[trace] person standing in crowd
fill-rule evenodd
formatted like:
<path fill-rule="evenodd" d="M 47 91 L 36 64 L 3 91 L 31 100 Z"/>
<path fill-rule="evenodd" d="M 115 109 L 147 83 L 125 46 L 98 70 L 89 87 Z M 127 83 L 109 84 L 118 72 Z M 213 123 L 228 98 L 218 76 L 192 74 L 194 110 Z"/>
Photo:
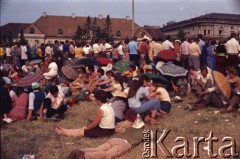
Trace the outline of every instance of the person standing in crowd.
<path fill-rule="evenodd" d="M 226 53 L 227 53 L 226 49 L 224 45 L 224 41 L 222 41 L 220 40 L 217 47 L 216 48 L 217 59 L 216 60 L 216 67 L 217 71 L 222 72 L 220 73 L 225 74 L 226 62 Z"/>
<path fill-rule="evenodd" d="M 25 63 L 27 59 L 28 61 L 27 51 L 26 42 L 25 42 L 21 44 L 21 65 L 22 67 Z"/>
<path fill-rule="evenodd" d="M 183 67 L 186 69 L 190 68 L 189 67 L 189 63 L 188 61 L 189 59 L 189 47 L 190 43 L 187 41 L 190 40 L 186 37 L 185 36 L 184 41 L 180 46 L 180 54 L 182 66 Z"/>
<path fill-rule="evenodd" d="M 163 48 L 161 42 L 161 38 L 158 38 L 154 44 L 152 45 L 153 59 L 154 60 L 158 58 L 158 53 L 163 50 Z"/>
<path fill-rule="evenodd" d="M 69 51 L 69 42 L 70 41 L 66 40 L 63 46 L 63 65 L 66 65 L 67 63 Z"/>
<path fill-rule="evenodd" d="M 239 43 L 236 39 L 237 36 L 236 33 L 231 33 L 231 39 L 227 41 L 227 43 L 225 45 L 227 52 L 228 58 L 227 62 L 228 60 L 228 65 L 230 66 L 234 66 L 235 69 L 237 69 L 238 65 L 238 56 L 240 52 L 240 47 Z"/>
<path fill-rule="evenodd" d="M 46 44 L 45 51 L 45 55 L 46 57 L 49 56 L 51 57 L 52 56 L 50 44 Z"/>
<path fill-rule="evenodd" d="M 136 40 L 137 42 L 137 38 L 135 35 L 129 43 L 128 45 L 129 47 L 130 59 L 131 63 L 132 61 L 134 65 L 139 66 L 139 61 L 138 50 L 138 46 Z"/>
<path fill-rule="evenodd" d="M 102 39 L 100 46 L 100 48 L 101 56 L 104 57 L 111 58 L 111 53 L 112 49 L 111 51 L 112 47 L 106 40 L 107 39 Z"/>
<path fill-rule="evenodd" d="M 73 41 L 70 42 L 69 51 L 69 57 L 68 55 L 69 58 L 74 59 L 75 55 L 74 41 L 73 43 Z"/>
<path fill-rule="evenodd" d="M 139 48 L 140 54 L 140 67 L 142 67 L 150 63 L 149 56 L 148 58 L 149 46 L 148 41 L 145 37 L 140 44 Z"/>
<path fill-rule="evenodd" d="M 162 44 L 163 50 L 173 50 L 174 48 L 173 44 L 170 42 L 171 37 L 172 36 L 168 35 L 167 34 L 166 39 Z"/>
<path fill-rule="evenodd" d="M 200 48 L 201 52 L 203 49 L 204 44 L 205 46 L 205 42 L 201 39 L 203 39 L 203 35 L 202 34 L 198 34 L 199 43 L 198 44 Z"/>
<path fill-rule="evenodd" d="M 53 54 L 53 55 L 60 51 L 59 48 L 59 43 L 56 39 L 54 42 L 53 48 L 52 46 Z"/>
<path fill-rule="evenodd" d="M 0 44 L 0 64 L 1 66 L 4 62 L 5 50 L 4 52 L 3 46 L 4 45 Z"/>
<path fill-rule="evenodd" d="M 12 57 L 13 63 L 13 64 L 19 68 L 20 68 L 20 61 L 21 53 L 20 44 L 19 43 L 12 48 L 14 49 L 12 55 L 13 59 Z"/>
<path fill-rule="evenodd" d="M 84 54 L 85 56 L 90 58 L 91 56 L 92 58 L 92 48 L 88 42 L 83 48 Z"/>
<path fill-rule="evenodd" d="M 124 53 L 123 50 L 123 44 L 121 40 L 118 44 L 118 47 L 117 47 L 119 54 L 120 58 L 118 59 L 122 60 L 123 58 Z"/>
<path fill-rule="evenodd" d="M 215 48 L 216 42 L 215 40 L 211 40 L 209 43 L 211 44 L 207 47 L 207 63 L 209 68 L 214 71 L 216 70 L 216 55 Z"/>
<path fill-rule="evenodd" d="M 6 46 L 6 63 L 8 64 L 12 64 L 12 58 L 11 60 L 12 56 L 11 58 L 12 54 L 11 56 L 12 51 L 10 46 L 8 43 Z"/>
<path fill-rule="evenodd" d="M 156 38 L 152 38 L 152 40 L 149 44 L 149 48 L 148 55 L 150 61 L 152 62 L 153 60 L 153 46 L 156 42 Z"/>
<path fill-rule="evenodd" d="M 129 61 L 130 56 L 129 53 L 129 45 L 128 47 L 129 42 L 129 38 L 127 36 L 124 41 L 123 48 L 122 46 L 123 52 L 123 60 L 125 61 Z"/>
<path fill-rule="evenodd" d="M 199 44 L 199 40 L 198 38 L 194 38 L 192 43 L 189 46 L 189 50 L 190 54 L 189 59 L 189 66 L 193 66 L 195 71 L 199 71 L 200 69 L 200 61 L 199 57 L 201 54 L 200 46 L 197 44 Z"/>
<path fill-rule="evenodd" d="M 37 48 L 35 43 L 31 48 L 31 53 L 30 51 L 31 56 L 31 60 L 37 59 Z"/>
<path fill-rule="evenodd" d="M 75 53 L 75 58 L 78 59 L 79 59 L 83 57 L 84 51 L 82 47 L 82 43 L 81 42 L 77 42 L 76 44 Z"/>
<path fill-rule="evenodd" d="M 93 57 L 95 58 L 98 58 L 99 56 L 100 50 L 99 43 L 99 39 L 95 39 L 95 43 L 93 45 L 93 55 L 94 53 Z"/>
<path fill-rule="evenodd" d="M 38 112 L 40 109 L 41 105 L 45 98 L 45 94 L 44 91 L 41 90 L 40 87 L 39 83 L 35 82 L 30 86 L 32 86 L 32 90 L 33 90 L 29 95 L 29 100 L 28 111 L 28 115 L 27 119 L 31 121 L 32 120 L 36 120 L 37 118 Z"/>
<path fill-rule="evenodd" d="M 174 51 L 177 56 L 174 62 L 176 65 L 181 66 L 180 50 L 181 41 L 179 40 L 175 40 L 174 47 Z"/>

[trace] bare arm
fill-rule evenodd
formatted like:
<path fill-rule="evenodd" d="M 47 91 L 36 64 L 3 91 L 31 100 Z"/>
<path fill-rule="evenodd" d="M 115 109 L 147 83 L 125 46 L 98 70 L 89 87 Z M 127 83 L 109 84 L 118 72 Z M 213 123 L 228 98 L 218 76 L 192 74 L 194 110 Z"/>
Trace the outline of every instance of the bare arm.
<path fill-rule="evenodd" d="M 100 122 L 104 114 L 103 110 L 99 109 L 97 112 L 95 117 L 92 123 L 88 125 L 86 129 L 84 130 L 89 130 L 95 128 Z"/>

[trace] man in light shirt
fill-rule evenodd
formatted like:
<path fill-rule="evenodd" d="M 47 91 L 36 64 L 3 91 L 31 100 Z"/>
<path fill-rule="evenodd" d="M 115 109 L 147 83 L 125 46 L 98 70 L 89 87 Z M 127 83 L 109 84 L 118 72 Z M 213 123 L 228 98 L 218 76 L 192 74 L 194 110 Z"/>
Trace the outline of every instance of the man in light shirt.
<path fill-rule="evenodd" d="M 21 65 L 22 67 L 25 63 L 25 62 L 28 58 L 27 54 L 27 50 L 26 43 L 23 43 L 21 46 Z"/>
<path fill-rule="evenodd" d="M 238 56 L 240 52 L 240 47 L 239 43 L 236 39 L 236 33 L 231 33 L 231 39 L 227 41 L 227 43 L 225 45 L 227 52 L 228 57 L 227 62 L 228 60 L 228 65 L 233 66 L 236 68 L 238 67 Z"/>
<path fill-rule="evenodd" d="M 193 66 L 195 71 L 199 71 L 200 69 L 200 61 L 199 57 L 201 54 L 200 46 L 197 44 L 199 44 L 199 40 L 198 38 L 194 38 L 192 43 L 189 46 L 189 54 L 190 52 L 189 61 L 189 66 Z"/>
<path fill-rule="evenodd" d="M 94 58 L 97 58 L 99 55 L 100 49 L 99 44 L 99 40 L 97 39 L 95 39 L 95 43 L 93 45 L 93 50 L 94 56 L 93 54 Z"/>
<path fill-rule="evenodd" d="M 139 66 L 139 59 L 138 50 L 138 46 L 136 40 L 137 42 L 137 38 L 135 35 L 129 43 L 128 46 L 129 47 L 130 61 L 133 62 L 134 65 Z"/>
<path fill-rule="evenodd" d="M 64 95 L 60 90 L 59 92 L 58 86 L 54 85 L 52 85 L 49 90 L 49 92 L 46 97 L 43 103 L 42 107 L 44 118 L 51 118 L 55 116 L 58 118 L 63 118 L 64 113 L 67 111 L 67 105 L 65 105 L 64 100 L 65 96 Z"/>
<path fill-rule="evenodd" d="M 100 48 L 101 56 L 103 56 L 104 58 L 104 56 L 110 59 L 111 57 L 110 58 L 111 55 L 110 54 L 112 50 L 111 51 L 112 47 L 106 40 L 107 39 L 102 39 L 102 43 L 100 44 Z"/>
<path fill-rule="evenodd" d="M 173 50 L 174 48 L 173 44 L 170 42 L 171 37 L 172 36 L 168 35 L 167 34 L 166 39 L 162 44 L 163 50 Z"/>
<path fill-rule="evenodd" d="M 161 42 L 161 38 L 158 38 L 154 44 L 152 45 L 153 59 L 153 60 L 157 58 L 159 52 L 163 50 L 163 48 Z"/>
<path fill-rule="evenodd" d="M 182 68 L 183 67 L 186 69 L 190 68 L 189 67 L 189 62 L 188 64 L 189 56 L 189 47 L 190 43 L 188 42 L 188 38 L 184 38 L 184 42 L 180 45 L 180 55 L 182 64 Z"/>

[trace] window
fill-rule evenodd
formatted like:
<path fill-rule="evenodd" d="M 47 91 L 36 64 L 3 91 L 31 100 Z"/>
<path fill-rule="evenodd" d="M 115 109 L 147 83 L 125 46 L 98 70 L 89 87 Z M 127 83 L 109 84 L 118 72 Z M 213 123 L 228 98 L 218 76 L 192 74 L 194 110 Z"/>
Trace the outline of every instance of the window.
<path fill-rule="evenodd" d="M 204 35 L 206 35 L 206 30 L 204 30 Z"/>
<path fill-rule="evenodd" d="M 208 35 L 212 33 L 210 32 L 212 31 L 208 30 Z"/>
<path fill-rule="evenodd" d="M 232 31 L 234 28 L 234 26 L 231 26 Z"/>
<path fill-rule="evenodd" d="M 219 35 L 222 35 L 223 33 L 223 28 L 221 26 L 219 29 Z"/>
<path fill-rule="evenodd" d="M 121 32 L 118 30 L 116 33 L 116 37 L 121 37 Z"/>
<path fill-rule="evenodd" d="M 34 28 L 31 27 L 29 30 L 30 35 L 31 34 L 34 34 L 35 32 Z"/>
<path fill-rule="evenodd" d="M 144 32 L 143 32 L 141 33 L 141 37 L 143 37 L 147 34 Z"/>
<path fill-rule="evenodd" d="M 63 34 L 63 30 L 62 29 L 58 29 L 58 34 Z"/>
<path fill-rule="evenodd" d="M 35 40 L 35 43 L 38 44 L 39 44 L 39 40 Z"/>

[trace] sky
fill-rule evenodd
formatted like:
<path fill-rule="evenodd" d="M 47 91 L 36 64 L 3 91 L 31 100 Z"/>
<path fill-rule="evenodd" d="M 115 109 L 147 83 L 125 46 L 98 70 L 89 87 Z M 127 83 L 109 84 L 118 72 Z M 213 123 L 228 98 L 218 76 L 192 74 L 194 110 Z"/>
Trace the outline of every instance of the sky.
<path fill-rule="evenodd" d="M 71 16 L 73 12 L 78 16 L 85 16 L 98 17 L 99 13 L 105 17 L 109 14 L 111 19 L 111 17 L 118 18 L 124 18 L 128 16 L 132 17 L 132 0 L 0 0 L 0 24 L 1 26 L 7 23 L 13 22 L 26 23 L 32 23 L 36 21 L 42 14 L 42 12 L 47 12 L 48 15 L 60 15 Z M 161 26 L 166 23 L 170 21 L 179 21 L 191 18 L 209 13 L 225 13 L 240 14 L 240 0 L 134 0 L 134 12 L 135 16 L 134 20 L 138 25 L 142 26 L 146 25 L 155 26 Z"/>

